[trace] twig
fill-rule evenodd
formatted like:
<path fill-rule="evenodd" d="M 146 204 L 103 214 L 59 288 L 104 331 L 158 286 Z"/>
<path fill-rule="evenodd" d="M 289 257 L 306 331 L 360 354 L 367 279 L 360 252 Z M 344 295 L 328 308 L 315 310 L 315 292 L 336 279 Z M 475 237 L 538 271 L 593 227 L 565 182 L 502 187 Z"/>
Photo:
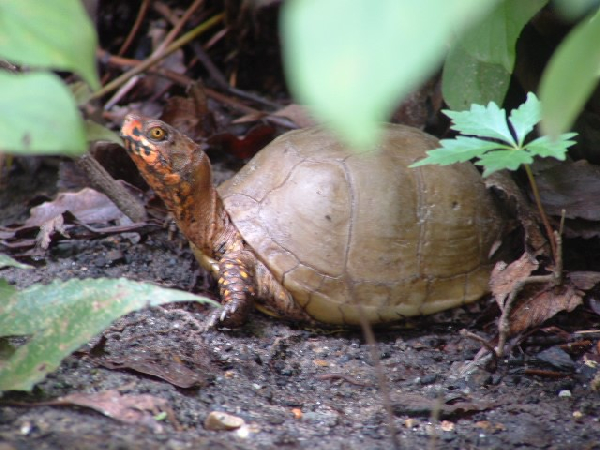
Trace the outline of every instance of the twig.
<path fill-rule="evenodd" d="M 378 383 L 382 398 L 384 407 L 387 413 L 388 425 L 388 429 L 393 448 L 397 450 L 401 448 L 400 443 L 398 439 L 394 422 L 395 417 L 393 411 L 389 385 L 381 365 L 380 356 L 377 351 L 377 342 L 372 327 L 368 321 L 361 305 L 357 304 L 359 315 L 360 325 L 366 341 L 369 346 L 370 353 L 378 380 Z"/>
<path fill-rule="evenodd" d="M 148 59 L 144 61 L 127 72 L 116 78 L 99 90 L 92 94 L 91 99 L 97 99 L 109 92 L 119 88 L 128 80 L 134 76 L 143 72 L 183 46 L 187 44 L 206 31 L 223 20 L 223 14 L 219 14 L 212 17 L 197 27 L 182 36 L 163 50 L 160 54 L 154 54 Z"/>
<path fill-rule="evenodd" d="M 562 238 L 558 232 L 554 230 L 553 235 L 553 240 L 556 244 L 555 263 L 553 272 L 547 275 L 538 275 L 530 276 L 516 282 L 512 289 L 508 298 L 503 305 L 501 315 L 499 319 L 498 328 L 499 333 L 498 338 L 498 342 L 495 353 L 497 357 L 502 357 L 504 353 L 504 347 L 508 339 L 510 332 L 510 314 L 515 303 L 517 296 L 526 285 L 541 283 L 548 283 L 558 287 L 562 282 L 563 261 L 562 248 Z"/>
<path fill-rule="evenodd" d="M 126 39 L 119 50 L 118 55 L 122 56 L 126 53 L 134 39 L 139 29 L 148 10 L 150 4 L 150 0 L 143 0 L 142 5 L 141 5 L 137 16 L 133 26 L 130 31 Z"/>
<path fill-rule="evenodd" d="M 75 160 L 76 164 L 85 172 L 92 186 L 105 194 L 116 204 L 118 208 L 134 222 L 143 222 L 146 218 L 146 212 L 142 204 L 135 199 L 121 184 L 117 183 L 95 159 L 88 152 Z"/>
<path fill-rule="evenodd" d="M 557 244 L 554 238 L 555 234 L 549 222 L 544 209 L 542 205 L 538 187 L 534 177 L 530 166 L 526 164 L 524 166 L 533 194 L 541 218 L 545 228 L 551 247 L 553 256 L 556 261 L 557 257 Z"/>
<path fill-rule="evenodd" d="M 368 383 L 361 382 L 355 379 L 349 375 L 340 373 L 330 373 L 328 374 L 324 374 L 316 375 L 316 379 L 321 380 L 341 379 L 349 383 L 357 386 L 366 387 L 374 387 Z"/>
<path fill-rule="evenodd" d="M 188 8 L 176 25 L 167 35 L 164 40 L 157 48 L 153 53 L 151 57 L 155 55 L 158 55 L 163 52 L 165 48 L 174 41 L 176 37 L 181 31 L 186 22 L 187 22 L 193 13 L 200 7 L 204 0 L 195 0 L 193 4 Z"/>

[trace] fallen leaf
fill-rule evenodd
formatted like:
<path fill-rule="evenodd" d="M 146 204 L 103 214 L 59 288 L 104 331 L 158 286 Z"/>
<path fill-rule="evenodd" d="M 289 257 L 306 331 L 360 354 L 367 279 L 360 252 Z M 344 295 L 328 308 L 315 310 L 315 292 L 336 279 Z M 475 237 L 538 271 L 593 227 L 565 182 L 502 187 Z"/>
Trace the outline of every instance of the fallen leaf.
<path fill-rule="evenodd" d="M 78 221 L 85 224 L 102 223 L 124 219 L 125 217 L 109 198 L 103 194 L 90 188 L 85 188 L 80 191 L 75 193 L 65 193 L 59 194 L 55 200 L 49 202 L 45 202 L 38 206 L 31 209 L 30 215 L 29 219 L 25 222 L 24 226 L 35 227 L 40 226 L 67 211 L 71 212 Z"/>
<path fill-rule="evenodd" d="M 36 405 L 61 406 L 76 406 L 87 407 L 99 412 L 112 419 L 128 423 L 133 423 L 145 425 L 158 433 L 163 433 L 163 426 L 153 418 L 158 414 L 162 412 L 166 412 L 168 417 L 174 418 L 173 411 L 169 408 L 165 399 L 146 394 L 122 394 L 116 390 L 108 390 L 96 393 L 75 393 L 60 397 L 52 401 L 32 404 Z"/>
<path fill-rule="evenodd" d="M 395 415 L 401 415 L 429 417 L 433 414 L 439 413 L 439 418 L 447 418 L 458 415 L 491 409 L 493 405 L 484 403 L 462 401 L 462 399 L 432 399 L 413 393 L 398 393 L 393 395 L 392 400 L 392 407 Z"/>
<path fill-rule="evenodd" d="M 274 137 L 275 133 L 275 129 L 268 125 L 259 124 L 253 128 L 243 137 L 238 137 L 232 134 L 219 134 L 211 136 L 207 141 L 210 146 L 218 148 L 222 151 L 233 155 L 240 159 L 244 159 L 252 157 L 257 152 L 266 146 Z"/>
<path fill-rule="evenodd" d="M 523 227 L 525 234 L 525 242 L 533 249 L 535 254 L 543 253 L 548 255 L 550 250 L 548 240 L 540 233 L 540 228 L 541 220 L 537 211 L 531 207 L 531 203 L 523 194 L 520 189 L 507 171 L 499 171 L 483 179 L 487 188 L 493 188 L 505 198 L 503 204 L 507 209 L 512 210 L 518 221 Z M 512 230 L 506 230 L 507 233 Z"/>
<path fill-rule="evenodd" d="M 597 284 L 600 283 L 600 272 L 590 271 L 573 271 L 568 274 L 569 279 L 573 284 L 576 288 L 587 291 L 592 288 Z"/>
<path fill-rule="evenodd" d="M 291 104 L 286 106 L 272 114 L 272 116 L 284 117 L 290 120 L 296 124 L 300 128 L 306 128 L 311 127 L 317 124 L 315 120 L 312 116 L 310 112 L 305 106 L 295 104 Z"/>
<path fill-rule="evenodd" d="M 511 311 L 509 319 L 510 327 L 510 336 L 538 326 L 558 313 L 564 311 L 569 312 L 582 303 L 583 292 L 573 286 L 570 281 L 565 280 L 562 285 L 556 286 L 551 282 L 529 283 L 524 285 L 519 292 Z M 535 258 L 526 251 L 520 258 L 509 265 L 501 262 L 497 263 L 490 278 L 490 286 L 496 302 L 502 311 L 509 296 L 518 284 L 526 281 L 533 271 L 538 270 L 539 264 Z"/>
<path fill-rule="evenodd" d="M 208 102 L 204 86 L 199 80 L 188 90 L 187 97 L 176 96 L 169 98 L 161 115 L 161 119 L 179 130 L 194 140 L 204 139 L 213 134 L 215 127 L 214 119 L 211 111 L 208 106 Z"/>
<path fill-rule="evenodd" d="M 126 357 L 115 358 L 107 357 L 103 358 L 98 362 L 109 369 L 128 369 L 148 375 L 155 376 L 183 389 L 208 386 L 209 378 L 205 373 L 209 370 L 204 367 L 198 367 L 193 371 L 181 362 L 171 359 L 161 358 L 160 355 L 154 356 L 148 355 L 132 354 Z"/>
<path fill-rule="evenodd" d="M 543 206 L 547 213 L 551 215 L 560 216 L 564 209 L 566 218 L 579 218 L 596 222 L 600 221 L 600 210 L 597 205 L 600 194 L 600 167 L 589 163 L 583 159 L 576 162 L 566 161 L 538 171 L 535 176 Z"/>
<path fill-rule="evenodd" d="M 512 310 L 510 316 L 510 331 L 512 335 L 538 326 L 558 313 L 563 311 L 570 312 L 583 303 L 583 293 L 571 285 L 567 284 L 560 286 L 554 286 L 546 284 L 529 285 L 537 290 L 534 294 L 531 289 L 524 289 Z"/>
<path fill-rule="evenodd" d="M 508 265 L 503 262 L 498 262 L 493 269 L 490 279 L 490 287 L 496 301 L 500 308 L 503 309 L 505 302 L 517 283 L 530 276 L 533 271 L 538 269 L 539 264 L 533 256 L 526 252 L 517 260 Z"/>

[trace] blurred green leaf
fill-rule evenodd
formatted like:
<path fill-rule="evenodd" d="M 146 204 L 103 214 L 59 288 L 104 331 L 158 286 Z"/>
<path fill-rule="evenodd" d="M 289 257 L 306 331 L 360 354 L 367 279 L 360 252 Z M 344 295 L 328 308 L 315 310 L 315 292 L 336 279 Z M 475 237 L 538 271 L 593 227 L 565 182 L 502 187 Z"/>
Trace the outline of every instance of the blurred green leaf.
<path fill-rule="evenodd" d="M 8 153 L 23 154 L 59 154 L 76 155 L 84 152 L 88 147 L 83 122 L 70 91 L 55 75 L 48 73 L 14 74 L 0 72 L 0 151 Z"/>
<path fill-rule="evenodd" d="M 1 278 L 0 279 L 0 304 L 6 301 L 11 296 L 16 292 L 16 288 L 8 283 L 5 279 Z"/>
<path fill-rule="evenodd" d="M 85 123 L 87 138 L 89 142 L 100 141 L 110 142 L 118 144 L 123 146 L 123 142 L 119 135 L 113 131 L 109 129 L 103 125 L 91 120 L 86 120 Z"/>
<path fill-rule="evenodd" d="M 463 47 L 456 45 L 451 48 L 443 68 L 442 89 L 444 99 L 451 108 L 458 111 L 466 109 L 472 104 L 486 104 L 493 101 L 501 104 L 509 86 L 510 74 L 501 64 L 481 61 L 466 52 Z"/>
<path fill-rule="evenodd" d="M 6 255 L 0 255 L 0 269 L 7 267 L 13 267 L 21 269 L 32 269 L 35 267 L 25 264 L 21 263 L 10 257 Z"/>
<path fill-rule="evenodd" d="M 377 137 L 381 122 L 387 120 L 392 110 L 404 96 L 438 68 L 453 34 L 459 32 L 492 8 L 496 2 L 491 0 L 430 0 L 423 2 L 388 0 L 289 0 L 284 3 L 282 19 L 287 80 L 298 100 L 313 107 L 316 117 L 325 122 L 344 137 L 354 147 L 365 148 L 371 145 Z"/>
<path fill-rule="evenodd" d="M 575 19 L 589 13 L 593 13 L 600 5 L 600 0 L 554 0 L 553 3 L 559 14 L 568 19 Z"/>
<path fill-rule="evenodd" d="M 74 72 L 80 75 L 95 89 L 100 86 L 95 64 L 96 36 L 90 20 L 80 1 L 64 0 L 41 1 L 37 0 L 1 0 L 0 5 L 0 58 L 6 59 L 14 63 L 27 65 L 36 68 L 47 68 Z"/>
<path fill-rule="evenodd" d="M 470 29 L 452 46 L 445 63 L 443 72 L 442 85 L 444 99 L 453 110 L 464 110 L 472 104 L 486 104 L 491 101 L 502 105 L 509 86 L 510 77 L 513 70 L 516 53 L 516 42 L 524 26 L 547 2 L 547 0 L 505 0 L 497 5 L 494 11 Z"/>
<path fill-rule="evenodd" d="M 540 97 L 542 105 L 542 120 L 541 124 L 542 134 L 556 136 L 569 130 L 597 83 L 600 69 L 600 41 L 600 9 L 593 16 L 585 20 L 566 36 L 547 65 L 542 77 L 540 85 Z"/>
<path fill-rule="evenodd" d="M 35 285 L 23 290 L 15 292 L 0 304 L 0 336 L 11 336 L 26 335 L 31 337 L 27 343 L 19 347 L 9 360 L 0 362 L 0 390 L 29 390 L 48 373 L 56 369 L 63 359 L 110 325 L 116 318 L 138 309 L 178 301 L 198 301 L 214 304 L 211 300 L 185 292 L 122 279 L 115 280 L 103 279 L 94 280 L 71 280 L 67 282 L 56 281 L 48 285 Z"/>

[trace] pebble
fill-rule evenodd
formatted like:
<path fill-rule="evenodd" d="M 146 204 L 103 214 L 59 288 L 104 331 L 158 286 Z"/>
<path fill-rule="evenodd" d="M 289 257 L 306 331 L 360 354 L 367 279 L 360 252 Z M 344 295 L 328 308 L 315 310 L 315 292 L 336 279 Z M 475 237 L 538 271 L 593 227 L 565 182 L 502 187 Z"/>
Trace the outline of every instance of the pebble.
<path fill-rule="evenodd" d="M 234 430 L 239 428 L 245 424 L 244 420 L 236 416 L 231 415 L 227 413 L 218 411 L 210 412 L 205 421 L 204 425 L 207 430 L 218 431 L 230 430 Z"/>

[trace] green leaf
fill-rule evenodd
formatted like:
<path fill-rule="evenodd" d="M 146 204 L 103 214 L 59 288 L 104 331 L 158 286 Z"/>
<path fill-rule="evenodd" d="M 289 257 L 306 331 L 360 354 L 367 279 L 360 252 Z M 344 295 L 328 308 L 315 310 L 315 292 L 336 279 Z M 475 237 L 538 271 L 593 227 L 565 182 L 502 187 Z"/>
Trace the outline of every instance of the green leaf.
<path fill-rule="evenodd" d="M 553 0 L 553 6 L 559 14 L 569 20 L 573 20 L 586 14 L 591 13 L 598 7 L 598 0 Z"/>
<path fill-rule="evenodd" d="M 408 167 L 414 167 L 431 164 L 446 165 L 468 161 L 474 158 L 479 157 L 488 150 L 492 150 L 504 148 L 501 144 L 494 142 L 472 137 L 458 136 L 453 139 L 440 140 L 440 143 L 443 148 L 427 151 L 428 156 L 414 164 Z"/>
<path fill-rule="evenodd" d="M 469 54 L 481 61 L 502 65 L 507 72 L 512 73 L 516 54 L 516 42 L 522 30 L 532 17 L 536 14 L 547 4 L 548 0 L 503 0 L 493 11 L 461 37 L 460 44 Z"/>
<path fill-rule="evenodd" d="M 464 34 L 452 47 L 444 65 L 442 88 L 444 99 L 453 110 L 462 110 L 473 104 L 486 104 L 491 101 L 502 105 L 509 85 L 510 77 L 513 70 L 516 52 L 516 42 L 526 23 L 546 4 L 548 0 L 505 0 L 497 5 L 494 11 Z"/>
<path fill-rule="evenodd" d="M 515 170 L 524 164 L 530 164 L 534 161 L 532 155 L 525 151 L 521 150 L 499 150 L 488 152 L 481 156 L 479 161 L 475 163 L 484 167 L 483 177 L 486 177 L 495 172 L 504 169 Z"/>
<path fill-rule="evenodd" d="M 325 121 L 355 147 L 365 148 L 371 145 L 377 136 L 381 122 L 387 120 L 391 112 L 401 99 L 413 89 L 427 76 L 434 73 L 447 50 L 447 43 L 454 33 L 463 29 L 495 6 L 495 1 L 467 0 L 431 0 L 424 2 L 389 0 L 289 0 L 283 4 L 282 25 L 286 74 L 289 85 L 299 102 L 310 105 L 318 119 Z"/>
<path fill-rule="evenodd" d="M 490 102 L 502 103 L 509 86 L 510 74 L 501 64 L 481 61 L 467 53 L 462 47 L 457 45 L 451 47 L 448 57 L 444 65 L 442 79 L 442 91 L 445 102 L 454 110 L 459 111 L 467 109 L 472 104 L 486 104 Z"/>
<path fill-rule="evenodd" d="M 110 325 L 117 318 L 134 310 L 176 301 L 199 301 L 214 304 L 211 300 L 185 292 L 122 279 L 116 280 L 98 279 L 96 280 L 71 280 L 67 282 L 56 281 L 49 285 L 38 285 L 16 292 L 0 304 L 0 336 L 21 335 L 31 336 L 28 342 L 18 348 L 12 358 L 4 362 L 0 362 L 0 390 L 29 390 L 48 373 L 56 369 L 63 359 Z"/>
<path fill-rule="evenodd" d="M 87 138 L 89 142 L 100 141 L 110 142 L 118 144 L 123 146 L 123 142 L 119 135 L 103 125 L 91 120 L 86 120 L 85 123 Z"/>
<path fill-rule="evenodd" d="M 600 65 L 600 46 L 596 45 L 600 40 L 600 9 L 596 13 L 576 27 L 562 42 L 547 65 L 540 82 L 540 96 L 542 107 L 542 120 L 541 124 L 542 134 L 556 136 L 568 130 L 583 107 L 587 99 L 597 84 Z"/>
<path fill-rule="evenodd" d="M 13 267 L 21 269 L 32 269 L 35 267 L 25 264 L 21 263 L 10 257 L 6 255 L 0 255 L 0 269 L 7 267 Z"/>
<path fill-rule="evenodd" d="M 490 102 L 487 106 L 477 105 L 472 105 L 469 111 L 458 111 L 442 110 L 453 122 L 451 128 L 463 134 L 499 139 L 513 146 L 517 145 L 516 144 L 507 125 L 506 116 L 506 112 L 498 107 L 495 103 Z"/>
<path fill-rule="evenodd" d="M 0 152 L 23 154 L 59 154 L 76 155 L 84 152 L 88 147 L 83 123 L 71 93 L 58 77 L 49 73 L 13 74 L 0 72 Z"/>
<path fill-rule="evenodd" d="M 553 157 L 559 160 L 565 161 L 568 148 L 575 144 L 577 142 L 570 139 L 577 135 L 574 133 L 566 133 L 556 138 L 552 138 L 549 136 L 542 136 L 527 144 L 525 148 L 530 153 L 535 156 L 546 157 Z"/>
<path fill-rule="evenodd" d="M 4 303 L 11 296 L 16 292 L 16 288 L 8 283 L 5 279 L 0 278 L 0 304 Z"/>
<path fill-rule="evenodd" d="M 534 93 L 528 92 L 526 102 L 511 111 L 509 119 L 518 141 L 518 146 L 522 146 L 525 138 L 534 128 L 536 124 L 540 121 L 540 103 Z"/>
<path fill-rule="evenodd" d="M 64 0 L 41 1 L 37 0 L 1 0 L 0 5 L 0 58 L 16 63 L 38 68 L 48 68 L 74 72 L 80 74 L 95 90 L 100 86 L 95 64 L 96 36 L 90 20 L 80 1 Z"/>

